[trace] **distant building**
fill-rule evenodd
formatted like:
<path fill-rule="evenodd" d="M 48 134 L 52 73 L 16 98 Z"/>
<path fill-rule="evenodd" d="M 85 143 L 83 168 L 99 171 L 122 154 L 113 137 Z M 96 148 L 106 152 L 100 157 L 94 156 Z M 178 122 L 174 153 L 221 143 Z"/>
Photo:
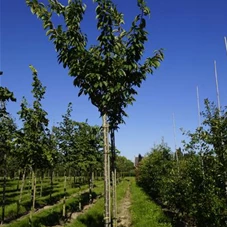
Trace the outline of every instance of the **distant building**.
<path fill-rule="evenodd" d="M 134 166 L 137 167 L 139 163 L 143 158 L 143 155 L 142 157 L 140 153 L 138 156 L 139 157 L 135 157 L 135 161 Z"/>

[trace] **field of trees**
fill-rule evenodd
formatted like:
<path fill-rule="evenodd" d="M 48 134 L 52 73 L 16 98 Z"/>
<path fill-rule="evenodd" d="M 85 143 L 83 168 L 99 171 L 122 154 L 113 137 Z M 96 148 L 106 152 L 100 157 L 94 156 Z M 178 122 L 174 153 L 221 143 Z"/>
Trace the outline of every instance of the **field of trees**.
<path fill-rule="evenodd" d="M 146 28 L 146 19 L 151 13 L 144 0 L 137 0 L 138 12 L 130 26 L 124 27 L 124 15 L 117 10 L 117 6 L 110 0 L 95 0 L 98 36 L 96 45 L 91 45 L 81 26 L 86 7 L 82 0 L 69 0 L 66 6 L 55 0 L 48 0 L 47 6 L 37 0 L 24 0 L 30 10 L 42 23 L 47 36 L 57 52 L 57 61 L 68 70 L 69 76 L 73 77 L 73 85 L 78 88 L 78 96 L 87 95 L 92 104 L 97 108 L 102 118 L 102 125 L 90 125 L 88 120 L 80 122 L 72 118 L 73 104 L 69 103 L 61 121 L 50 126 L 47 111 L 43 108 L 42 103 L 47 89 L 39 79 L 37 70 L 32 64 L 30 67 L 33 80 L 30 88 L 33 100 L 30 104 L 24 96 L 17 114 L 18 120 L 7 110 L 7 102 L 17 102 L 13 92 L 9 88 L 0 86 L 0 220 L 2 226 L 16 227 L 37 226 L 117 227 L 179 227 L 218 227 L 227 226 L 227 136 L 227 113 L 226 108 L 222 110 L 206 99 L 202 124 L 193 132 L 182 132 L 187 138 L 183 147 L 172 152 L 163 139 L 161 144 L 154 146 L 135 167 L 133 162 L 122 156 L 115 143 L 115 133 L 125 121 L 127 107 L 133 104 L 137 90 L 146 79 L 148 74 L 152 74 L 164 59 L 163 49 L 155 51 L 153 55 L 144 59 L 145 44 L 148 39 Z M 56 24 L 53 16 L 60 16 L 62 24 Z"/>
<path fill-rule="evenodd" d="M 184 147 L 173 153 L 164 141 L 160 144 L 154 147 L 148 155 L 141 161 L 136 174 L 137 183 L 159 204 L 164 207 L 166 211 L 173 219 L 175 225 L 186 226 L 191 226 L 208 227 L 212 226 L 219 227 L 227 225 L 227 201 L 226 197 L 227 189 L 227 139 L 226 135 L 227 127 L 227 112 L 225 107 L 222 111 L 207 99 L 205 101 L 205 109 L 203 113 L 203 123 L 197 128 L 195 132 L 182 132 L 188 137 L 189 141 L 184 141 Z"/>

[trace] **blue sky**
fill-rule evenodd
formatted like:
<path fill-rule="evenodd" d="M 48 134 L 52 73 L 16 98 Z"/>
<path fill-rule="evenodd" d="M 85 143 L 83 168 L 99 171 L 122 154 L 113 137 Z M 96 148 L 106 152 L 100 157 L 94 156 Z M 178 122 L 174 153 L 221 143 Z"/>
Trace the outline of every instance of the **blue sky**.
<path fill-rule="evenodd" d="M 199 86 L 201 110 L 203 106 L 203 99 L 208 98 L 216 103 L 216 95 L 213 60 L 216 60 L 218 73 L 221 105 L 225 106 L 227 102 L 227 90 L 225 86 L 227 82 L 227 56 L 224 44 L 224 36 L 227 36 L 227 0 L 200 0 L 172 0 L 152 1 L 148 0 L 148 5 L 151 10 L 151 17 L 147 22 L 147 29 L 149 33 L 149 40 L 146 45 L 145 57 L 152 55 L 153 51 L 160 48 L 165 48 L 165 59 L 160 68 L 147 78 L 140 89 L 134 105 L 127 108 L 128 118 L 126 118 L 126 125 L 122 125 L 116 136 L 116 144 L 121 154 L 133 160 L 135 155 L 147 153 L 153 145 L 160 142 L 163 136 L 170 147 L 174 149 L 174 142 L 172 118 L 172 114 L 175 113 L 177 147 L 181 144 L 182 137 L 180 129 L 193 130 L 198 124 L 196 96 L 196 86 Z M 73 87 L 72 80 L 62 66 L 58 64 L 53 44 L 49 42 L 42 27 L 41 21 L 37 20 L 36 16 L 32 15 L 24 0 L 15 1 L 0 1 L 1 42 L 0 51 L 0 70 L 4 71 L 1 81 L 2 86 L 7 86 L 15 95 L 18 103 L 8 104 L 8 109 L 15 118 L 23 95 L 32 103 L 31 87 L 32 77 L 28 65 L 33 64 L 38 70 L 40 79 L 47 89 L 43 107 L 49 114 L 51 125 L 61 120 L 61 115 L 65 113 L 68 103 L 73 102 L 73 118 L 78 121 L 83 121 L 88 118 L 90 124 L 101 124 L 98 111 L 88 100 L 85 96 L 77 98 L 78 89 Z M 92 0 L 86 0 L 87 9 L 82 29 L 87 34 L 90 43 L 94 43 L 97 35 L 95 16 L 94 12 L 95 6 Z M 114 0 L 120 11 L 124 13 L 127 27 L 138 12 L 135 0 Z M 67 1 L 61 0 L 64 5 Z"/>

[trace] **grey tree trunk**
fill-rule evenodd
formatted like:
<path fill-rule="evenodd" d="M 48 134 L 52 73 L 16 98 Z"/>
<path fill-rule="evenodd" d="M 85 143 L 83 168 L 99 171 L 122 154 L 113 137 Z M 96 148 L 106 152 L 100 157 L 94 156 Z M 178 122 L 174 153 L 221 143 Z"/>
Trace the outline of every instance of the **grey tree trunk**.
<path fill-rule="evenodd" d="M 108 130 L 107 117 L 105 114 L 102 118 L 103 130 L 104 149 L 104 225 L 105 227 L 109 227 L 111 226 L 111 222 L 110 201 L 110 180 L 109 175 L 110 177 L 109 152 L 109 147 L 108 134 Z"/>
<path fill-rule="evenodd" d="M 2 202 L 2 212 L 1 225 L 3 225 L 5 216 L 5 208 L 6 192 L 6 183 L 7 173 L 6 158 L 7 157 L 5 153 L 4 155 L 4 172 L 3 183 L 3 187 Z"/>
<path fill-rule="evenodd" d="M 50 179 L 50 184 L 51 188 L 50 193 L 50 199 L 52 197 L 53 189 L 53 171 L 51 168 Z"/>
<path fill-rule="evenodd" d="M 43 181 L 44 175 L 43 171 L 41 171 L 40 182 L 40 197 L 42 197 L 43 187 Z"/>
<path fill-rule="evenodd" d="M 112 127 L 110 134 L 111 140 L 111 144 L 112 162 L 111 170 L 112 176 L 112 213 L 113 219 L 112 224 L 113 222 L 113 227 L 117 227 L 117 208 L 116 191 L 116 160 L 115 143 L 115 137 L 114 130 Z"/>
<path fill-rule="evenodd" d="M 32 169 L 32 195 L 31 193 L 32 197 L 32 204 L 30 214 L 30 222 L 32 225 L 32 219 L 35 208 L 36 194 L 36 174 L 34 169 Z"/>
<path fill-rule="evenodd" d="M 64 191 L 63 206 L 63 212 L 62 210 L 63 214 L 62 212 L 63 217 L 66 217 L 66 182 L 67 184 L 66 170 L 64 172 Z"/>
<path fill-rule="evenodd" d="M 26 168 L 25 168 L 23 173 L 21 186 L 20 191 L 19 200 L 18 200 L 17 215 L 18 215 L 20 210 L 20 206 L 22 199 L 23 191 L 25 183 Z"/>

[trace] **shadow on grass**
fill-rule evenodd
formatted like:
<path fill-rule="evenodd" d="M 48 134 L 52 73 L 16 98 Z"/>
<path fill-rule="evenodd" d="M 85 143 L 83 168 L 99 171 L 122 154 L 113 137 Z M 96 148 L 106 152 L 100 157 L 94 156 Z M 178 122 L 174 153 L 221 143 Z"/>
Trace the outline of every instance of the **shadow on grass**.
<path fill-rule="evenodd" d="M 104 227 L 103 219 L 103 215 L 99 214 L 93 215 L 95 214 L 90 215 L 92 214 L 89 214 L 79 217 L 78 218 L 79 221 L 88 227 Z"/>

